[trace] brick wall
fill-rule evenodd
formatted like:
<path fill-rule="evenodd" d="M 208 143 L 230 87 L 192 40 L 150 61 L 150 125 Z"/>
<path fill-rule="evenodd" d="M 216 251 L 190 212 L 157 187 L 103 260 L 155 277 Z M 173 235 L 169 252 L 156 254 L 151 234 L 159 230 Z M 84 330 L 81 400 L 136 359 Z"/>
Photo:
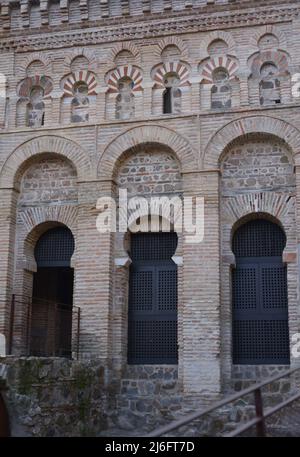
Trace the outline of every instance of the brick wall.
<path fill-rule="evenodd" d="M 32 276 L 35 270 L 33 248 L 42 231 L 58 223 L 70 227 L 76 241 L 76 249 L 71 263 L 75 270 L 74 304 L 81 307 L 82 324 L 81 357 L 107 359 L 116 368 L 115 380 L 125 375 L 126 337 L 128 266 L 116 265 L 118 259 L 128 259 L 124 235 L 101 234 L 96 230 L 97 200 L 100 196 L 116 195 L 119 187 L 127 187 L 131 194 L 159 195 L 163 192 L 205 197 L 205 241 L 197 246 L 185 244 L 182 236 L 176 254 L 184 259 L 179 268 L 180 305 L 179 310 L 179 354 L 178 377 L 182 392 L 217 396 L 223 387 L 229 388 L 232 369 L 230 349 L 231 340 L 230 267 L 233 262 L 230 241 L 233 228 L 239 220 L 251 213 L 265 212 L 277 219 L 286 231 L 288 241 L 284 256 L 288 264 L 290 333 L 295 333 L 299 328 L 297 243 L 298 233 L 300 123 L 298 117 L 299 99 L 292 96 L 290 75 L 300 71 L 298 3 L 290 1 L 264 3 L 240 2 L 227 10 L 222 2 L 175 2 L 154 2 L 121 2 L 103 2 L 100 10 L 92 0 L 78 8 L 71 1 L 69 11 L 57 3 L 49 2 L 49 8 L 27 8 L 25 1 L 21 12 L 18 4 L 3 5 L 1 11 L 3 33 L 0 38 L 0 66 L 7 79 L 6 115 L 0 121 L 0 279 L 1 295 L 8 296 L 13 292 L 30 295 Z M 284 61 L 281 104 L 262 106 L 259 99 L 259 75 L 254 72 L 266 54 L 277 62 Z M 18 116 L 18 102 L 27 103 L 34 81 L 39 81 L 44 91 L 45 123 L 34 128 L 26 127 L 24 116 Z M 218 61 L 228 70 L 232 97 L 231 108 L 214 109 L 211 105 L 212 66 Z M 131 71 L 135 104 L 134 116 L 127 120 L 115 119 L 118 78 Z M 180 73 L 181 113 L 162 115 L 163 82 L 171 67 Z M 84 80 L 88 87 L 89 119 L 83 122 L 70 122 L 74 85 Z M 9 309 L 5 298 L 0 307 L 0 329 L 8 333 Z M 141 7 L 152 14 L 135 19 L 133 14 L 141 12 Z M 88 21 L 81 27 L 88 11 L 89 17 L 106 23 Z M 50 29 L 36 28 L 41 22 Z M 109 22 L 109 15 L 119 18 Z"/>
<path fill-rule="evenodd" d="M 253 210 L 260 212 L 266 216 L 275 216 L 284 227 L 287 238 L 286 252 L 296 252 L 296 240 L 297 234 L 296 230 L 294 197 L 296 190 L 296 185 L 293 161 L 291 153 L 286 146 L 275 137 L 269 136 L 250 135 L 246 140 L 241 139 L 236 141 L 224 153 L 221 164 L 222 176 L 221 180 L 222 222 L 222 252 L 223 256 L 222 275 L 222 306 L 221 310 L 222 332 L 222 358 L 223 380 L 228 385 L 231 381 L 231 361 L 230 344 L 232 331 L 231 326 L 232 315 L 231 310 L 231 301 L 232 297 L 231 288 L 232 275 L 231 270 L 236 263 L 231 244 L 234 230 L 239 220 L 247 221 L 247 215 L 252 214 Z M 297 269 L 293 262 L 288 264 L 288 279 L 290 322 L 290 337 L 297 331 L 293 323 L 294 319 L 298 320 L 297 303 Z M 239 366 L 240 372 L 247 372 L 247 367 Z M 235 212 L 234 207 L 240 208 L 239 213 Z M 264 373 L 269 373 L 267 366 Z M 282 261 L 286 261 L 285 254 Z M 294 318 L 291 316 L 295 312 Z"/>

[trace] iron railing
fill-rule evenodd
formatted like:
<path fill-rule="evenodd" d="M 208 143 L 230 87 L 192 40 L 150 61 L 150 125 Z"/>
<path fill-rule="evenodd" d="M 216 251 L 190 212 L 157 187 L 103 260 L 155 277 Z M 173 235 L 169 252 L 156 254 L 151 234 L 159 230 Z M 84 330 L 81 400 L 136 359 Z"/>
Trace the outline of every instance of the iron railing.
<path fill-rule="evenodd" d="M 9 331 L 7 345 L 7 350 L 8 354 L 16 354 L 44 357 L 50 357 L 54 356 L 58 357 L 79 358 L 80 344 L 80 308 L 76 306 L 71 306 L 67 304 L 54 301 L 46 300 L 35 297 L 31 298 L 17 295 L 12 295 L 11 299 L 5 299 L 0 297 L 0 305 L 7 305 L 10 310 L 10 314 Z"/>
<path fill-rule="evenodd" d="M 261 437 L 266 436 L 266 419 L 272 416 L 287 406 L 300 399 L 300 386 L 298 385 L 295 393 L 291 396 L 277 405 L 265 410 L 263 405 L 262 388 L 274 382 L 287 377 L 297 372 L 300 373 L 300 367 L 291 369 L 275 376 L 271 377 L 264 381 L 256 384 L 224 399 L 201 411 L 199 410 L 189 414 L 182 418 L 174 421 L 168 425 L 159 427 L 145 437 L 157 437 L 164 436 L 173 431 L 179 428 L 190 424 L 194 421 L 203 418 L 209 414 L 214 412 L 223 407 L 250 394 L 254 393 L 255 417 L 242 424 L 231 432 L 222 435 L 228 437 L 236 437 L 255 426 L 256 428 L 256 436 Z"/>

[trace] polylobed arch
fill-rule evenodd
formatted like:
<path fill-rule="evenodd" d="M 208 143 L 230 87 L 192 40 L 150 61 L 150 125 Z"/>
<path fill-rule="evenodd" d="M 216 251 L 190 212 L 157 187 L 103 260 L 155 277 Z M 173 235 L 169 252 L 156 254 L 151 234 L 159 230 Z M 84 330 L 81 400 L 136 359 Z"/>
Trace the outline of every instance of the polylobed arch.
<path fill-rule="evenodd" d="M 98 178 L 107 179 L 112 179 L 124 153 L 129 150 L 135 150 L 143 144 L 158 144 L 162 147 L 166 147 L 172 151 L 180 164 L 182 172 L 194 171 L 197 167 L 196 153 L 186 139 L 181 135 L 165 127 L 158 125 L 150 125 L 146 126 L 135 127 L 120 135 L 107 146 L 98 164 L 97 173 Z"/>
<path fill-rule="evenodd" d="M 12 188 L 18 185 L 26 164 L 32 159 L 40 156 L 52 154 L 66 159 L 71 162 L 77 172 L 78 180 L 85 180 L 91 178 L 92 174 L 92 168 L 88 156 L 80 146 L 71 140 L 57 136 L 50 135 L 48 136 L 41 136 L 30 140 L 17 147 L 7 158 L 2 167 L 0 174 L 0 188 Z"/>
<path fill-rule="evenodd" d="M 233 141 L 251 134 L 261 134 L 274 136 L 284 141 L 293 154 L 295 165 L 300 165 L 300 134 L 299 130 L 289 123 L 280 119 L 272 117 L 256 115 L 242 118 L 232 121 L 223 127 L 214 134 L 209 141 L 200 159 L 200 166 L 204 169 L 219 169 L 220 161 L 224 151 Z"/>

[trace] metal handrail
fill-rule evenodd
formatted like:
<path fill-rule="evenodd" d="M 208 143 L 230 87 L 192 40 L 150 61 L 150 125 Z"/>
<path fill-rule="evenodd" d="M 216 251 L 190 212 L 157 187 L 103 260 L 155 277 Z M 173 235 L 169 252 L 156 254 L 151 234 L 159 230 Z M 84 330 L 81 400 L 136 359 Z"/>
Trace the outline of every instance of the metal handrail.
<path fill-rule="evenodd" d="M 11 302 L 12 298 L 13 298 L 16 304 L 23 304 L 24 302 L 28 303 L 28 301 L 37 301 L 43 303 L 50 304 L 54 304 L 58 305 L 67 306 L 68 304 L 54 300 L 48 300 L 46 299 L 32 296 L 13 294 L 11 296 L 7 296 L 3 294 L 0 294 L 0 302 L 2 299 L 2 297 L 7 301 Z M 72 309 L 80 307 L 77 305 L 72 305 Z"/>
<path fill-rule="evenodd" d="M 33 303 L 37 304 L 41 304 L 53 307 L 55 314 L 54 320 L 56 320 L 56 316 L 57 312 L 63 312 L 67 311 L 72 313 L 72 315 L 77 315 L 77 323 L 76 328 L 77 332 L 76 339 L 76 350 L 73 352 L 76 354 L 76 358 L 79 359 L 80 335 L 80 320 L 81 316 L 80 311 L 81 311 L 79 306 L 73 305 L 69 310 L 69 305 L 58 301 L 50 300 L 45 299 L 37 297 L 32 297 L 12 294 L 10 298 L 7 296 L 7 302 L 10 299 L 10 318 L 8 336 L 8 354 L 12 354 L 13 343 L 14 335 L 15 315 L 15 311 L 16 305 L 22 304 L 27 304 L 27 323 L 25 324 L 26 328 L 25 327 L 24 333 L 26 340 L 26 347 L 29 354 L 30 338 L 31 312 Z M 53 339 L 53 344 L 55 344 L 55 339 Z M 1 301 L 1 294 L 0 299 Z"/>
<path fill-rule="evenodd" d="M 258 424 L 263 420 L 264 420 L 282 409 L 286 406 L 292 403 L 300 398 L 300 393 L 298 393 L 283 402 L 282 402 L 278 405 L 272 408 L 270 408 L 264 413 L 262 417 L 257 417 L 242 425 L 235 430 L 223 436 L 228 437 L 235 437 L 248 430 L 253 426 Z"/>
<path fill-rule="evenodd" d="M 265 386 L 294 373 L 298 371 L 300 372 L 300 366 L 285 372 L 271 377 L 264 381 L 256 384 L 213 404 L 213 405 L 203 410 L 191 413 L 180 419 L 174 421 L 168 425 L 160 427 L 145 436 L 148 437 L 158 437 L 190 423 L 208 414 L 249 394 L 254 393 L 255 395 L 256 418 L 248 422 L 226 436 L 236 436 L 239 434 L 255 425 L 257 426 L 257 436 L 265 436 L 265 419 L 278 411 L 288 404 L 300 398 L 300 392 L 289 399 L 283 402 L 275 407 L 268 410 L 264 413 L 261 395 L 261 389 Z"/>

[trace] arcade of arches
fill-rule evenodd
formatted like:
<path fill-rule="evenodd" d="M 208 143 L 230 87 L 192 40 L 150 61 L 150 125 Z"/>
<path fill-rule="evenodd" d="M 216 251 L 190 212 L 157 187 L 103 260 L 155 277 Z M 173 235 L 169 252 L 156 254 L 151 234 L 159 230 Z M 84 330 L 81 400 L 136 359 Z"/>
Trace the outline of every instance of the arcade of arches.
<path fill-rule="evenodd" d="M 299 40 L 300 2 L 295 0 L 217 0 L 127 0 L 7 0 L 0 2 L 0 318 L 0 389 L 2 353 L 12 384 L 7 392 L 15 406 L 15 430 L 31 435 L 87 434 L 86 423 L 95 434 L 109 426 L 133 432 L 145 425 L 143 433 L 196 407 L 204 407 L 228 394 L 299 364 L 293 352 L 295 337 L 300 331 L 300 142 L 299 90 L 295 76 L 300 70 Z M 168 210 L 168 202 L 200 203 L 191 225 L 204 222 L 204 236 L 192 239 L 187 226 L 177 226 L 181 211 Z M 99 217 L 108 224 L 113 213 L 106 206 L 110 198 L 117 215 L 116 226 L 127 216 L 128 225 L 117 231 L 98 230 Z M 280 380 L 275 396 L 284 400 L 291 385 Z M 154 203 L 153 231 L 149 231 L 149 203 L 160 197 L 164 212 L 158 203 Z M 219 415 L 216 422 L 232 423 L 232 417 Z M 237 421 L 241 419 L 240 410 L 236 410 Z"/>
<path fill-rule="evenodd" d="M 296 184 L 292 152 L 283 140 L 268 134 L 251 134 L 244 138 L 235 140 L 226 147 L 220 159 L 220 178 L 212 174 L 210 179 L 219 180 L 221 191 L 210 190 L 211 196 L 206 191 L 205 238 L 197 247 L 184 242 L 184 234 L 170 231 L 144 234 L 98 233 L 91 205 L 97 196 L 97 183 L 79 184 L 75 164 L 61 155 L 47 153 L 32 158 L 22 165 L 19 194 L 16 206 L 16 263 L 14 275 L 15 311 L 14 333 L 11 352 L 20 355 L 72 357 L 76 356 L 111 358 L 116 368 L 130 371 L 130 366 L 171 366 L 178 371 L 178 381 L 192 391 L 196 389 L 191 366 L 184 353 L 193 341 L 192 364 L 197 371 L 201 365 L 209 362 L 223 383 L 230 383 L 233 366 L 290 365 L 290 336 L 296 325 L 290 319 L 295 309 L 294 295 L 297 288 L 294 265 L 287 262 L 286 252 L 296 250 L 294 199 Z M 169 146 L 147 143 L 128 150 L 121 155 L 114 171 L 116 184 L 103 190 L 117 197 L 119 189 L 127 189 L 128 198 L 140 196 L 147 200 L 154 196 L 204 195 L 199 177 L 182 173 L 180 159 Z M 221 242 L 221 308 L 212 315 L 205 300 L 213 300 L 212 293 L 218 294 L 218 287 L 206 281 L 214 275 L 209 267 L 200 283 L 197 279 L 203 261 L 208 264 L 211 255 L 215 255 L 213 226 L 219 231 Z M 195 326 L 207 332 L 206 343 L 201 339 L 196 343 L 194 331 L 189 324 L 191 318 Z M 222 364 L 217 363 L 218 349 L 214 338 L 221 340 Z M 106 334 L 112 339 L 112 344 L 98 349 Z M 221 203 L 220 227 L 213 214 Z M 98 315 L 102 306 L 110 306 L 109 314 Z M 208 338 L 211 331 L 219 328 L 219 336 Z M 81 312 L 80 327 L 74 311 L 80 308 Z M 208 386 L 210 377 L 203 377 L 203 384 Z M 114 265 L 107 260 L 114 259 Z"/>

